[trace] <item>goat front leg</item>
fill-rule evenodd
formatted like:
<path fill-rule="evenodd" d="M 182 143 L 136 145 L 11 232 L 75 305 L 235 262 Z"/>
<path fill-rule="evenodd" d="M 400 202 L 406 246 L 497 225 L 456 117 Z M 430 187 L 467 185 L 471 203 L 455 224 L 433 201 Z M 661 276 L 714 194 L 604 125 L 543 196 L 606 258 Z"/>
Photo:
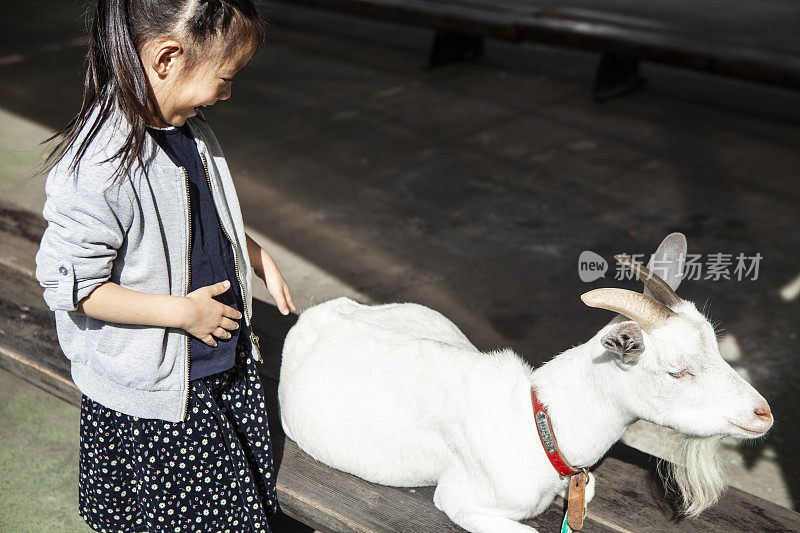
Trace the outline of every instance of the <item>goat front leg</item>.
<path fill-rule="evenodd" d="M 510 518 L 499 515 L 497 510 L 478 506 L 473 507 L 465 507 L 460 509 L 454 513 L 448 513 L 448 517 L 455 523 L 471 533 L 538 533 L 537 529 L 524 525 L 517 521 Z"/>
<path fill-rule="evenodd" d="M 587 505 L 593 498 L 595 494 L 596 480 L 594 474 L 590 472 L 588 475 L 589 479 L 586 486 L 585 493 L 585 501 Z M 559 490 L 557 494 L 561 497 L 566 501 L 568 498 L 569 482 L 567 481 L 562 489 Z"/>
<path fill-rule="evenodd" d="M 434 494 L 434 503 L 437 508 L 446 513 L 453 522 L 471 533 L 539 533 L 536 529 L 522 524 L 506 516 L 502 516 L 502 510 L 475 504 L 464 503 L 469 497 L 463 490 L 464 485 L 455 481 L 440 480 Z"/>
<path fill-rule="evenodd" d="M 589 479 L 585 491 L 585 501 L 587 505 L 593 498 L 595 494 L 596 484 L 596 480 L 594 475 L 590 472 L 588 475 Z"/>

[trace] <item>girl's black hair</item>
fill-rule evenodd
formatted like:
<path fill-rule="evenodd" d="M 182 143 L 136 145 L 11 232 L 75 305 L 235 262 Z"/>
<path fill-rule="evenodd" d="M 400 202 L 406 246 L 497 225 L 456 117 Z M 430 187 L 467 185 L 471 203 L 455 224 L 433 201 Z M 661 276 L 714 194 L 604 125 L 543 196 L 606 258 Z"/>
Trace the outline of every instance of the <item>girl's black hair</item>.
<path fill-rule="evenodd" d="M 65 127 L 39 144 L 44 144 L 60 136 L 65 136 L 35 170 L 34 175 L 49 170 L 74 144 L 95 107 L 99 107 L 99 113 L 76 151 L 69 168 L 70 172 L 77 171 L 81 158 L 103 124 L 109 117 L 116 104 L 131 126 L 127 139 L 117 152 L 103 162 L 120 158 L 120 163 L 112 177 L 116 179 L 127 174 L 136 159 L 144 166 L 142 153 L 149 116 L 147 81 L 138 52 L 144 43 L 153 38 L 164 36 L 191 39 L 193 45 L 185 49 L 187 70 L 199 64 L 202 58 L 202 45 L 219 37 L 224 37 L 225 46 L 219 59 L 224 62 L 239 46 L 253 43 L 258 49 L 266 42 L 267 23 L 257 10 L 253 0 L 97 0 L 89 36 L 83 97 L 80 111 Z M 183 28 L 176 25 L 185 18 L 186 22 Z M 180 31 L 181 35 L 174 35 L 172 31 Z"/>

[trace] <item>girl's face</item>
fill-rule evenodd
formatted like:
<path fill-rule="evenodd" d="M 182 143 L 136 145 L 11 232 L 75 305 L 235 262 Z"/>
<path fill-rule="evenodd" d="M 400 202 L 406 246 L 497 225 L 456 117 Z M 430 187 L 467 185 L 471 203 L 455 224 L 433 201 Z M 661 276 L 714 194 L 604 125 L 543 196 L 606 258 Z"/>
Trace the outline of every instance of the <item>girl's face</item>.
<path fill-rule="evenodd" d="M 196 115 L 199 108 L 212 105 L 218 101 L 228 99 L 231 95 L 231 85 L 233 76 L 247 64 L 255 52 L 255 46 L 235 51 L 225 63 L 214 59 L 220 56 L 221 44 L 205 56 L 209 58 L 202 61 L 192 69 L 186 69 L 186 51 L 178 41 L 167 40 L 145 46 L 140 55 L 149 83 L 150 103 L 153 114 L 151 125 L 159 127 L 182 126 L 189 117 Z"/>

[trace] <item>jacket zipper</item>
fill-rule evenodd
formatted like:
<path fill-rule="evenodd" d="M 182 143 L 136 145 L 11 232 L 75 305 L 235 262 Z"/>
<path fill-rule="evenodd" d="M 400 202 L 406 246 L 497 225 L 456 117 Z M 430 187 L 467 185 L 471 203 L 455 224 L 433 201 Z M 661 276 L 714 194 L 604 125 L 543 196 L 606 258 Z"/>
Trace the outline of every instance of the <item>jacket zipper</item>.
<path fill-rule="evenodd" d="M 224 225 L 220 218 L 220 227 L 223 233 L 230 243 L 234 252 L 235 270 L 237 281 L 239 284 L 242 296 L 242 301 L 245 312 L 245 322 L 248 327 L 248 330 L 250 334 L 251 343 L 256 347 L 257 361 L 263 363 L 260 350 L 260 340 L 254 333 L 250 324 L 249 316 L 247 306 L 245 293 L 243 285 L 239 276 L 238 264 L 236 251 L 232 240 L 225 230 Z M 200 154 L 202 161 L 210 192 L 213 200 L 213 190 L 204 154 Z"/>
<path fill-rule="evenodd" d="M 187 273 L 186 296 L 189 293 L 191 277 L 191 245 L 192 241 L 191 220 L 191 205 L 189 193 L 189 178 L 186 168 L 182 166 L 185 179 L 185 187 L 188 210 L 188 226 L 187 259 Z M 187 332 L 185 367 L 185 400 L 182 418 L 185 422 L 188 413 L 189 395 L 189 377 L 190 363 L 189 359 L 190 345 L 190 337 Z"/>

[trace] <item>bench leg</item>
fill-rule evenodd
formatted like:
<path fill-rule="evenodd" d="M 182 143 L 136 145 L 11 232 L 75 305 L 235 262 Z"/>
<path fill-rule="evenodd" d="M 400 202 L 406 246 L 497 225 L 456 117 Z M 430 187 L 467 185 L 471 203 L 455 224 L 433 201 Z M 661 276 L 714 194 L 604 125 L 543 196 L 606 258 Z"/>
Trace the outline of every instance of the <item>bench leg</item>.
<path fill-rule="evenodd" d="M 598 102 L 603 102 L 632 92 L 641 86 L 646 80 L 639 75 L 639 61 L 627 57 L 614 54 L 603 53 L 596 76 L 593 94 L 594 100 Z"/>
<path fill-rule="evenodd" d="M 460 61 L 473 60 L 483 55 L 484 45 L 482 38 L 445 31 L 437 31 L 435 33 L 431 50 L 429 65 L 432 68 L 446 64 Z"/>

